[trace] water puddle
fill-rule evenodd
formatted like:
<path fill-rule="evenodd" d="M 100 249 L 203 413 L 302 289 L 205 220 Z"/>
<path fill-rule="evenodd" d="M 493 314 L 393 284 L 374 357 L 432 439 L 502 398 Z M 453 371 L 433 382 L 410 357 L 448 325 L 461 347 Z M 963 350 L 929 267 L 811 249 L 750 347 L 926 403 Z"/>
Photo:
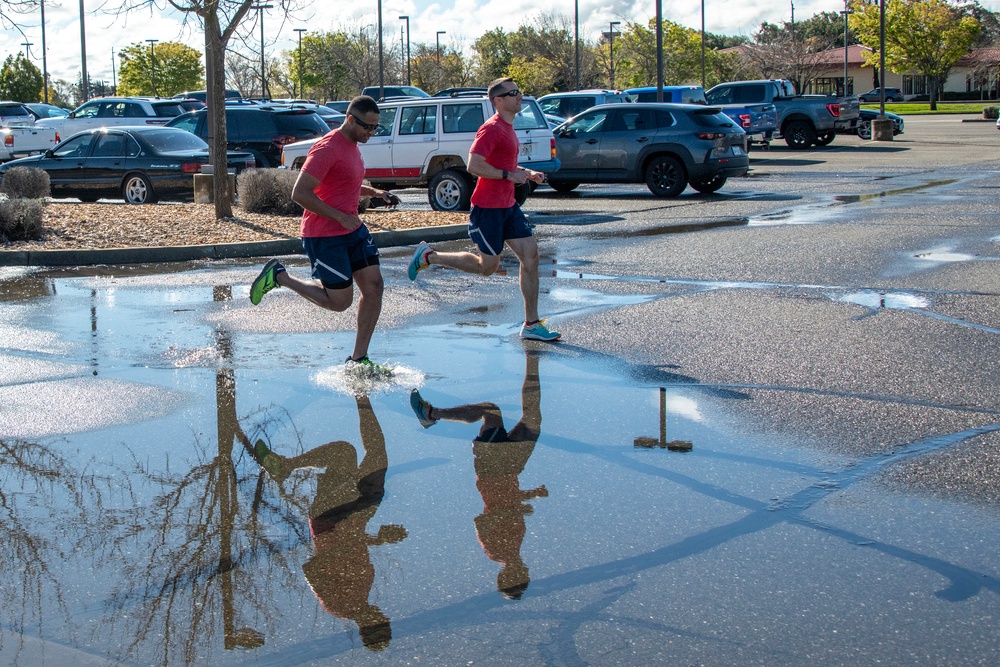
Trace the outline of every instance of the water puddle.
<path fill-rule="evenodd" d="M 924 193 L 956 183 L 958 179 L 947 179 L 933 181 L 917 185 L 858 195 L 821 196 L 819 201 L 792 208 L 766 213 L 749 219 L 748 226 L 799 225 L 826 222 L 837 218 L 841 207 L 852 204 L 877 202 L 889 198 L 901 195 Z"/>
<path fill-rule="evenodd" d="M 887 594 L 919 597 L 934 625 L 960 629 L 948 655 L 971 660 L 987 648 L 967 641 L 993 618 L 1000 578 L 992 564 L 1000 539 L 994 512 L 928 502 L 882 517 L 887 494 L 870 501 L 862 495 L 875 474 L 896 462 L 993 433 L 998 424 L 946 434 L 858 458 L 833 453 L 749 408 L 793 393 L 813 402 L 877 401 L 880 410 L 957 412 L 966 408 L 901 404 L 890 397 L 811 395 L 793 387 L 729 387 L 704 384 L 680 370 L 637 366 L 572 345 L 520 341 L 512 325 L 495 323 L 490 307 L 461 306 L 456 313 L 483 319 L 476 328 L 411 322 L 377 331 L 378 356 L 393 368 L 392 376 L 358 377 L 343 363 L 351 332 L 267 333 L 252 320 L 269 317 L 265 306 L 219 320 L 214 314 L 234 307 L 231 287 L 211 284 L 209 271 L 184 286 L 58 278 L 27 314 L 15 303 L 0 303 L 0 322 L 16 311 L 25 329 L 50 332 L 58 344 L 4 348 L 0 363 L 19 371 L 17 384 L 1 381 L 2 404 L 16 407 L 17 419 L 0 419 L 0 516 L 8 565 L 0 574 L 0 659 L 9 664 L 80 664 L 299 665 L 364 662 L 454 664 L 492 660 L 517 664 L 630 662 L 637 654 L 659 663 L 665 641 L 675 659 L 718 663 L 754 644 L 752 661 L 775 664 L 830 640 L 829 656 L 861 648 L 892 663 L 880 633 L 838 641 L 821 611 L 841 619 L 860 608 L 883 609 Z M 549 297 L 573 312 L 636 304 L 662 295 L 600 294 L 571 280 L 627 280 L 559 270 Z M 791 601 L 815 599 L 818 585 L 825 593 L 811 623 L 781 630 L 780 650 L 745 639 L 759 634 L 747 615 L 781 616 Z M 816 286 L 836 298 L 868 307 L 926 308 L 922 294 L 846 291 Z M 874 623 L 906 632 L 906 646 L 931 633 L 891 615 Z M 672 280 L 699 289 L 770 288 L 774 285 Z M 953 594 L 946 605 L 935 597 L 943 582 Z"/>

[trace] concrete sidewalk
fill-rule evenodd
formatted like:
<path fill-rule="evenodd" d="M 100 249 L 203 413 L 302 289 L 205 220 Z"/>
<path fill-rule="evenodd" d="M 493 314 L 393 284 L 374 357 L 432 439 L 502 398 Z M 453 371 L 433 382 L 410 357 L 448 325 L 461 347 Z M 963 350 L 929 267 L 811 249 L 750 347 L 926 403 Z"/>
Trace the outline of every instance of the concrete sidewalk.
<path fill-rule="evenodd" d="M 189 246 L 147 247 L 134 247 L 86 250 L 80 249 L 48 250 L 0 251 L 0 266 L 17 266 L 42 267 L 135 264 L 187 261 L 201 259 L 222 259 L 303 254 L 301 239 L 296 238 L 283 240 Z M 380 248 L 414 245 L 421 241 L 438 242 L 468 238 L 468 224 L 457 224 L 392 231 L 375 231 L 371 234 Z"/>

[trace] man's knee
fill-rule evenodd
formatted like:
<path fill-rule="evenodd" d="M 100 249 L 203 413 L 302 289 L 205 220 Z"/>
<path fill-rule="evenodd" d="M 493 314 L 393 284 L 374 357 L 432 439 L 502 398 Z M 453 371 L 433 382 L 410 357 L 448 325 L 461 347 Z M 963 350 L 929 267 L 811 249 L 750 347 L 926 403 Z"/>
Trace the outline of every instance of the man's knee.
<path fill-rule="evenodd" d="M 480 261 L 479 274 L 485 277 L 492 275 L 498 270 L 500 263 L 500 257 L 491 255 L 480 255 Z"/>
<path fill-rule="evenodd" d="M 326 303 L 322 305 L 327 309 L 336 312 L 342 312 L 348 309 L 353 303 L 353 285 L 346 288 L 338 289 L 325 288 L 326 296 Z"/>

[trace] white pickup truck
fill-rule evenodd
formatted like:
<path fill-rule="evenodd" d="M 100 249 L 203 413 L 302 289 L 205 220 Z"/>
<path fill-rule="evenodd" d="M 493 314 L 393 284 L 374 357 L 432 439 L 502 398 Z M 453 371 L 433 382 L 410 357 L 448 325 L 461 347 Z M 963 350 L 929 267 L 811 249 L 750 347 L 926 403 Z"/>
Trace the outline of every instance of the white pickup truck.
<path fill-rule="evenodd" d="M 5 162 L 13 159 L 41 153 L 55 146 L 60 140 L 58 132 L 53 128 L 30 124 L 12 124 L 12 125 L 0 128 L 0 162 Z"/>
<path fill-rule="evenodd" d="M 360 149 L 366 166 L 366 178 L 376 187 L 387 189 L 398 187 L 427 187 L 429 202 L 434 210 L 453 211 L 468 210 L 475 180 L 466 170 L 465 162 L 478 129 L 493 113 L 492 105 L 484 94 L 466 97 L 414 98 L 394 99 L 380 103 L 379 129 Z M 520 142 L 519 165 L 546 173 L 556 171 L 560 165 L 555 156 L 555 138 L 536 101 L 527 96 L 513 126 Z M 282 152 L 282 166 L 299 169 L 316 139 L 284 145 Z M 531 190 L 526 183 L 516 191 L 517 200 L 522 203 Z"/>

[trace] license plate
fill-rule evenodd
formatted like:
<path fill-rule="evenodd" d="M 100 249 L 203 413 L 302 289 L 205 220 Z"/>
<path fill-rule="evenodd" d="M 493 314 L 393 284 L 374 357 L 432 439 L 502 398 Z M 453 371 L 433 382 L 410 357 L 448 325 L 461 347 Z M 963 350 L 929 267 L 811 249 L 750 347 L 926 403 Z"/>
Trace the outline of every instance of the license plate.
<path fill-rule="evenodd" d="M 743 156 L 744 154 L 743 148 L 739 146 L 732 146 L 731 148 L 733 156 Z"/>
<path fill-rule="evenodd" d="M 529 156 L 531 152 L 531 144 L 525 143 L 527 144 L 521 144 L 520 149 L 520 154 L 523 156 Z"/>

